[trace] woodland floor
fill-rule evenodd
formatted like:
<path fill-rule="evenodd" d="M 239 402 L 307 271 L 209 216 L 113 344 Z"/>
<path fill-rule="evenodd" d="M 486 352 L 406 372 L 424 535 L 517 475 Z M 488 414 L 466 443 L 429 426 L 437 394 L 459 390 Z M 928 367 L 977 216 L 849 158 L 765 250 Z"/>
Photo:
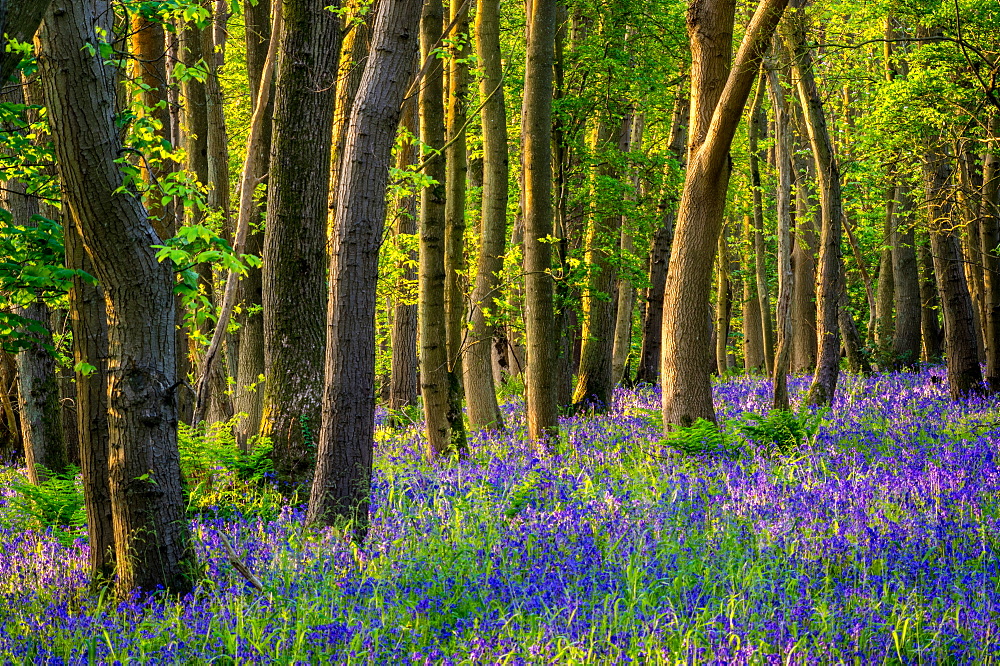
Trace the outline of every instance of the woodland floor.
<path fill-rule="evenodd" d="M 334 532 L 303 532 L 301 507 L 282 506 L 265 486 L 242 483 L 225 467 L 192 492 L 192 523 L 205 572 L 196 594 L 183 600 L 155 598 L 122 603 L 86 594 L 86 541 L 70 529 L 41 530 L 11 489 L 4 490 L 0 510 L 0 661 L 39 663 L 573 663 L 989 663 L 1000 651 L 1000 402 L 996 398 L 950 403 L 940 367 L 921 372 L 842 379 L 834 408 L 819 417 L 801 411 L 795 423 L 819 429 L 800 446 L 766 446 L 769 430 L 747 412 L 766 413 L 770 385 L 760 378 L 734 378 L 715 387 L 723 435 L 704 430 L 704 441 L 661 443 L 656 393 L 650 390 L 620 391 L 608 415 L 565 419 L 557 454 L 540 457 L 525 445 L 522 402 L 514 397 L 504 406 L 509 432 L 472 440 L 469 460 L 432 466 L 422 460 L 417 428 L 379 429 L 371 532 L 362 550 Z M 232 568 L 218 539 L 223 532 L 266 589 L 259 594 Z M 805 377 L 790 383 L 794 402 L 808 385 Z M 20 474 L 8 468 L 0 482 Z"/>

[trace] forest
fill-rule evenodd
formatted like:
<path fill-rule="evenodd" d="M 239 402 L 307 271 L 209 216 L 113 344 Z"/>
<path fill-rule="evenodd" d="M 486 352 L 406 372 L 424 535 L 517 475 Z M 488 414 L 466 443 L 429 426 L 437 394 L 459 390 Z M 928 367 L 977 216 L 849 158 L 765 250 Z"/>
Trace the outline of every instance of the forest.
<path fill-rule="evenodd" d="M 991 664 L 1000 649 L 1000 4 L 987 0 L 0 0 L 0 634 L 0 662 L 32 664 L 566 664 Z"/>

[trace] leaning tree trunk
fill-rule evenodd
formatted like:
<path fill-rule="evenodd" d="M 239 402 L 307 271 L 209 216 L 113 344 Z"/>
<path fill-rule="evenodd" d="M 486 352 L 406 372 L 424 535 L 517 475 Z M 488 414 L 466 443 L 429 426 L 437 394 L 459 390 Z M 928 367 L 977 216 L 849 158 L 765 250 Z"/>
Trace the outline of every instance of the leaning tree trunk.
<path fill-rule="evenodd" d="M 360 541 L 367 530 L 372 467 L 375 406 L 375 317 L 379 251 L 385 219 L 389 167 L 403 98 L 412 74 L 421 6 L 420 0 L 383 1 L 375 22 L 372 55 L 367 64 L 351 114 L 338 193 L 330 259 L 330 284 L 322 426 L 316 470 L 307 513 L 307 522 L 349 523 Z"/>
<path fill-rule="evenodd" d="M 263 296 L 265 379 L 261 434 L 270 438 L 275 469 L 280 486 L 289 493 L 308 481 L 312 473 L 321 416 L 325 338 L 327 214 L 336 74 L 341 37 L 338 16 L 327 9 L 327 0 L 287 0 L 281 4 L 284 26 L 280 40 L 268 184 L 267 217 L 263 253 Z"/>
<path fill-rule="evenodd" d="M 529 31 L 526 49 L 525 78 L 522 111 L 522 153 L 523 157 L 525 312 L 527 359 L 526 380 L 528 435 L 531 441 L 548 444 L 558 433 L 555 374 L 558 341 L 554 339 L 553 284 L 551 273 L 551 245 L 548 239 L 553 233 L 553 213 L 551 187 L 552 173 L 551 154 L 553 76 L 556 6 L 556 0 L 533 0 L 527 22 Z"/>
<path fill-rule="evenodd" d="M 97 20 L 112 11 L 105 1 L 83 3 L 57 0 L 47 15 L 41 35 L 42 53 L 39 57 L 64 203 L 79 223 L 85 249 L 92 259 L 94 271 L 104 290 L 108 308 L 108 410 L 110 449 L 110 489 L 116 553 L 117 588 L 123 596 L 137 589 L 151 591 L 161 587 L 183 594 L 193 588 L 194 556 L 184 510 L 177 438 L 177 406 L 176 395 L 173 275 L 169 265 L 157 261 L 154 245 L 162 244 L 139 201 L 128 193 L 117 163 L 121 145 L 114 117 L 113 75 L 99 54 L 92 55 Z"/>
<path fill-rule="evenodd" d="M 797 79 L 797 91 L 816 165 L 817 177 L 819 182 L 822 225 L 820 234 L 819 279 L 817 289 L 818 315 L 817 345 L 819 349 L 815 375 L 808 394 L 808 403 L 815 405 L 829 404 L 833 399 L 839 372 L 840 349 L 839 326 L 839 304 L 842 289 L 841 260 L 841 223 L 843 215 L 840 176 L 827 127 L 822 101 L 814 78 L 812 58 L 805 42 L 805 32 L 803 2 L 797 0 L 783 32 L 783 38 L 792 57 L 793 76 Z"/>
<path fill-rule="evenodd" d="M 788 0 L 762 0 L 750 22 L 731 71 L 730 57 L 735 4 L 732 0 L 714 0 L 690 4 L 687 21 L 692 50 L 692 124 L 688 166 L 679 212 L 674 246 L 668 271 L 664 308 L 662 379 L 663 389 L 663 418 L 665 426 L 690 424 L 699 418 L 715 420 L 708 365 L 710 336 L 708 306 L 714 255 L 721 227 L 729 178 L 729 150 L 764 52 Z"/>
<path fill-rule="evenodd" d="M 479 256 L 471 307 L 471 329 L 464 360 L 464 382 L 471 430 L 497 429 L 503 427 L 502 415 L 498 406 L 492 366 L 492 343 L 496 330 L 497 307 L 506 236 L 509 160 L 499 30 L 500 11 L 499 0 L 480 0 L 476 17 L 476 42 L 483 75 L 480 84 L 480 96 L 482 100 L 483 158 L 482 212 Z"/>

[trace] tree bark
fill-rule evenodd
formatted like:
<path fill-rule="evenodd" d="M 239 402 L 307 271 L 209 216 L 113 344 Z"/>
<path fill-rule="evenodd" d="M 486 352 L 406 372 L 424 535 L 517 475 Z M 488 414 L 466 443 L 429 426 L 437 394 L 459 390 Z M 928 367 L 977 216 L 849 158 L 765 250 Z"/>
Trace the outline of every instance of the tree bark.
<path fill-rule="evenodd" d="M 447 330 L 446 275 L 446 167 L 443 152 L 435 152 L 427 158 L 424 173 L 432 182 L 421 190 L 420 232 L 419 299 L 420 380 L 425 412 L 428 457 L 458 453 L 464 446 L 464 430 L 454 418 L 452 394 L 453 375 L 450 371 Z M 443 61 L 432 62 L 421 82 L 419 108 L 421 141 L 432 151 L 442 151 L 445 143 L 445 130 Z M 421 57 L 426 62 L 442 37 L 443 10 L 441 0 L 428 0 L 422 10 L 420 31 Z"/>
<path fill-rule="evenodd" d="M 330 284 L 322 426 L 316 470 L 307 515 L 307 522 L 335 523 L 348 521 L 360 541 L 367 530 L 373 451 L 375 396 L 375 317 L 378 258 L 386 212 L 386 192 L 390 162 L 404 94 L 410 82 L 417 45 L 421 0 L 383 1 L 375 21 L 372 54 L 366 66 L 351 115 L 338 194 L 330 262 Z"/>
<path fill-rule="evenodd" d="M 182 594 L 192 590 L 194 556 L 184 511 L 176 433 L 177 422 L 173 282 L 171 267 L 157 261 L 154 246 L 161 243 L 138 200 L 126 191 L 117 164 L 121 145 L 113 115 L 115 107 L 113 77 L 100 55 L 92 56 L 86 45 L 94 46 L 97 18 L 111 12 L 106 2 L 84 3 L 57 0 L 47 15 L 40 36 L 43 51 L 39 58 L 65 206 L 80 224 L 83 242 L 108 303 L 108 409 L 110 490 L 116 553 L 117 589 L 124 595 L 136 590 L 152 591 L 160 587 Z"/>
<path fill-rule="evenodd" d="M 817 353 L 817 330 L 815 296 L 816 290 L 816 253 L 818 246 L 814 217 L 810 210 L 811 191 L 804 157 L 793 155 L 793 173 L 795 185 L 795 217 L 796 223 L 793 241 L 792 258 L 794 277 L 792 300 L 793 337 L 791 370 L 795 373 L 808 372 L 815 368 Z"/>
<path fill-rule="evenodd" d="M 894 288 L 894 305 L 896 316 L 892 346 L 892 360 L 894 368 L 914 367 L 920 360 L 921 330 L 921 298 L 915 242 L 913 214 L 914 204 L 911 196 L 904 186 L 898 185 L 894 189 L 895 202 L 892 235 L 892 264 Z"/>
<path fill-rule="evenodd" d="M 657 209 L 660 224 L 654 232 L 649 258 L 649 287 L 646 294 L 646 302 L 643 324 L 642 344 L 636 378 L 636 383 L 658 384 L 662 343 L 662 319 L 666 274 L 669 261 L 678 202 L 676 194 L 667 177 Z M 679 85 L 672 116 L 667 155 L 672 162 L 668 164 L 668 174 L 683 171 L 686 161 L 687 126 L 689 121 L 690 96 L 686 79 Z"/>
<path fill-rule="evenodd" d="M 336 76 L 341 39 L 339 20 L 324 0 L 287 0 L 281 4 L 284 25 L 280 40 L 268 184 L 267 218 L 263 256 L 263 293 L 265 381 L 261 434 L 270 438 L 275 469 L 280 487 L 288 493 L 308 482 L 313 470 L 321 413 L 325 338 L 327 213 Z"/>
<path fill-rule="evenodd" d="M 551 144 L 554 46 L 555 36 L 556 0 L 533 0 L 527 18 L 529 34 L 527 39 L 524 92 L 522 110 L 522 153 L 523 157 L 525 312 L 527 363 L 526 385 L 528 436 L 531 441 L 548 445 L 558 434 L 556 399 L 555 366 L 558 341 L 554 339 L 553 284 L 551 273 L 551 246 L 548 240 L 553 232 Z"/>
<path fill-rule="evenodd" d="M 692 49 L 692 124 L 688 166 L 679 212 L 675 242 L 668 270 L 664 309 L 662 380 L 664 425 L 689 425 L 699 418 L 715 421 L 708 365 L 710 337 L 706 326 L 713 259 L 721 227 L 729 176 L 729 149 L 752 86 L 762 56 L 788 0 L 762 0 L 750 22 L 731 71 L 729 58 L 735 5 L 731 0 L 716 0 L 690 4 L 687 20 Z"/>
<path fill-rule="evenodd" d="M 407 257 L 402 276 L 409 288 L 404 293 L 407 298 L 398 298 L 394 310 L 391 338 L 392 351 L 389 408 L 396 411 L 417 404 L 418 382 L 417 330 L 418 324 L 417 302 L 412 296 L 412 289 L 408 286 L 415 284 L 418 277 L 415 267 L 419 259 L 415 248 Z M 412 98 L 404 103 L 401 122 L 402 129 L 413 137 L 397 154 L 397 167 L 403 169 L 416 163 L 420 156 L 416 140 L 419 135 L 417 124 L 417 100 Z M 408 194 L 403 198 L 396 201 L 393 211 L 395 217 L 394 230 L 397 239 L 404 235 L 411 236 L 417 234 L 417 199 L 415 194 Z"/>
<path fill-rule="evenodd" d="M 69 296 L 70 315 L 73 335 L 73 359 L 76 370 L 76 414 L 80 463 L 87 523 L 90 569 L 93 581 L 98 585 L 111 580 L 114 571 L 115 547 L 109 471 L 110 451 L 107 385 L 108 353 L 108 323 L 104 297 L 101 289 L 76 275 Z M 93 274 L 93 268 L 84 248 L 79 223 L 67 209 L 63 217 L 66 267 Z M 88 371 L 84 366 L 90 366 L 94 370 Z"/>
<path fill-rule="evenodd" d="M 497 302 L 505 248 L 508 194 L 509 156 L 499 31 L 500 11 L 499 0 L 479 0 L 475 22 L 477 51 L 484 74 L 480 82 L 480 96 L 482 100 L 483 154 L 482 218 L 480 229 L 479 256 L 471 307 L 471 329 L 463 366 L 470 427 L 473 431 L 503 428 L 502 415 L 498 406 L 492 366 L 492 341 L 496 333 Z"/>
<path fill-rule="evenodd" d="M 980 228 L 980 245 L 983 261 L 984 293 L 984 335 L 987 355 L 986 380 L 990 392 L 1000 392 L 1000 254 L 997 249 L 1000 244 L 1000 151 L 997 147 L 997 141 L 1000 137 L 1000 115 L 995 110 L 991 119 L 990 132 L 993 141 L 989 146 L 983 160 L 982 217 Z"/>
<path fill-rule="evenodd" d="M 264 389 L 260 382 L 265 375 L 262 272 L 260 268 L 248 267 L 247 273 L 236 285 L 236 301 L 240 307 L 235 317 L 239 327 L 239 345 L 234 392 L 234 412 L 247 414 L 237 425 L 236 436 L 241 448 L 246 449 L 251 438 L 260 431 Z M 266 64 L 268 48 L 271 40 L 271 0 L 259 0 L 255 5 L 249 0 L 244 0 L 245 33 L 249 90 L 259 92 Z M 257 164 L 266 166 L 271 149 L 274 86 L 273 81 L 266 94 L 262 125 L 254 159 Z M 260 224 L 250 224 L 244 252 L 258 257 L 263 255 L 264 232 Z M 262 219 L 266 209 L 265 202 L 254 206 L 252 213 L 254 221 Z M 255 94 L 252 112 L 256 111 L 258 102 Z"/>
<path fill-rule="evenodd" d="M 787 378 L 790 368 L 793 328 L 791 306 L 794 281 L 791 232 L 793 227 L 792 194 L 792 154 L 788 110 L 785 99 L 785 93 L 773 68 L 768 66 L 766 73 L 772 107 L 774 111 L 775 137 L 775 149 L 774 158 L 778 173 L 776 196 L 778 253 L 777 346 L 772 376 L 773 390 L 773 409 L 789 409 L 790 405 L 787 383 Z"/>
<path fill-rule="evenodd" d="M 921 323 L 922 351 L 922 361 L 929 363 L 940 363 L 943 354 L 941 322 L 938 314 L 939 310 L 938 292 L 933 259 L 931 253 L 929 234 L 921 234 L 923 238 L 917 239 L 917 253 L 920 275 Z"/>
<path fill-rule="evenodd" d="M 948 190 L 952 169 L 947 156 L 939 144 L 932 143 L 926 154 L 924 167 L 931 250 L 939 297 L 944 318 L 945 348 L 950 392 L 953 399 L 957 400 L 982 389 L 982 378 L 974 322 L 973 304 L 966 280 L 958 232 L 951 219 L 952 203 Z"/>
<path fill-rule="evenodd" d="M 801 2 L 797 1 L 783 32 L 783 38 L 792 57 L 793 76 L 797 79 L 797 90 L 816 165 L 817 178 L 819 182 L 822 223 L 820 235 L 819 279 L 817 288 L 818 318 L 817 340 L 818 354 L 815 376 L 809 390 L 808 403 L 815 405 L 829 404 L 833 399 L 839 372 L 840 349 L 838 312 L 842 289 L 841 262 L 841 223 L 843 215 L 839 169 L 833 151 L 820 95 L 815 82 L 811 55 L 805 44 L 804 10 Z"/>
<path fill-rule="evenodd" d="M 771 303 L 767 279 L 766 263 L 767 253 L 764 241 L 764 217 L 763 194 L 761 184 L 760 163 L 764 157 L 759 141 L 766 138 L 766 125 L 767 121 L 762 104 L 766 82 L 763 70 L 757 82 L 757 89 L 750 112 L 749 135 L 749 156 L 753 205 L 753 249 L 756 296 L 759 301 L 760 325 L 763 343 L 763 367 L 769 375 L 773 374 L 775 348 L 773 323 L 771 313 Z"/>
<path fill-rule="evenodd" d="M 716 365 L 716 371 L 719 376 L 724 376 L 728 368 L 727 360 L 728 356 L 727 352 L 731 315 L 731 299 L 732 291 L 729 276 L 729 260 L 724 228 L 719 239 L 719 246 L 716 256 L 716 284 L 715 329 L 716 345 L 715 353 Z"/>
<path fill-rule="evenodd" d="M 621 217 L 602 209 L 608 197 L 600 191 L 608 180 L 617 180 L 618 174 L 613 165 L 614 160 L 607 157 L 615 140 L 628 130 L 624 122 L 613 136 L 608 119 L 602 118 L 598 123 L 594 134 L 593 151 L 599 161 L 599 166 L 595 168 L 592 184 L 592 198 L 596 203 L 589 223 L 586 241 L 586 263 L 589 268 L 589 284 L 583 296 L 583 311 L 584 315 L 581 356 L 573 402 L 576 409 L 602 411 L 610 409 L 614 385 L 612 370 L 613 349 L 616 318 L 616 305 L 613 293 L 616 272 L 614 258 L 619 245 Z"/>
<path fill-rule="evenodd" d="M 743 245 L 746 249 L 741 260 L 743 264 L 743 337 L 744 369 L 756 373 L 765 367 L 764 339 L 761 312 L 761 300 L 758 296 L 758 283 L 756 279 L 756 261 L 753 250 L 756 238 L 751 216 L 745 214 L 743 222 Z"/>
<path fill-rule="evenodd" d="M 628 380 L 627 373 L 632 346 L 632 330 L 636 298 L 635 289 L 630 280 L 620 275 L 617 287 L 617 307 L 612 358 L 612 377 L 613 385 L 618 385 Z M 622 139 L 619 148 L 623 154 L 641 152 L 645 122 L 644 115 L 633 108 L 629 112 L 630 122 L 624 123 Z M 630 256 L 634 255 L 635 249 L 627 214 L 620 217 L 621 231 L 620 237 L 623 259 L 626 253 Z M 627 198 L 634 204 L 640 192 L 640 182 L 638 171 L 631 166 L 631 189 Z M 628 127 L 628 135 L 624 134 L 624 127 Z"/>
<path fill-rule="evenodd" d="M 469 4 L 460 0 L 453 0 L 449 3 L 451 23 L 455 26 L 448 47 L 448 70 L 446 115 L 445 186 L 445 289 L 446 329 L 449 376 L 449 387 L 457 386 L 460 390 L 450 397 L 450 411 L 461 413 L 461 379 L 463 375 L 462 360 L 466 334 L 466 314 L 465 291 L 462 279 L 466 268 L 464 255 L 465 251 L 467 168 L 466 126 L 469 100 L 468 61 L 471 56 L 469 25 Z"/>

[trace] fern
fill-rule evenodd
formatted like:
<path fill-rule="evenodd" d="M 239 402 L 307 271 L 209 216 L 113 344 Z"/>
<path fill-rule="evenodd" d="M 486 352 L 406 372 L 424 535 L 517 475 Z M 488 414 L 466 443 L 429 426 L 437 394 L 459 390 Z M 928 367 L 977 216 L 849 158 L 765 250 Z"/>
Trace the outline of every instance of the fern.
<path fill-rule="evenodd" d="M 677 428 L 667 433 L 661 441 L 664 445 L 686 455 L 697 456 L 717 456 L 734 457 L 739 455 L 739 448 L 731 442 L 717 424 L 699 417 L 691 426 Z"/>
<path fill-rule="evenodd" d="M 772 410 L 767 415 L 747 414 L 738 422 L 737 428 L 746 439 L 760 447 L 768 454 L 787 454 L 812 441 L 817 433 L 822 422 L 822 412 L 802 408 L 797 412 L 789 410 Z"/>
<path fill-rule="evenodd" d="M 39 466 L 48 477 L 40 485 L 34 485 L 25 479 L 16 477 L 11 480 L 11 488 L 17 493 L 8 500 L 12 507 L 34 520 L 40 529 L 52 529 L 61 543 L 68 545 L 85 534 L 86 518 L 82 489 L 77 480 L 80 469 L 70 465 L 62 474 L 54 474 Z"/>

